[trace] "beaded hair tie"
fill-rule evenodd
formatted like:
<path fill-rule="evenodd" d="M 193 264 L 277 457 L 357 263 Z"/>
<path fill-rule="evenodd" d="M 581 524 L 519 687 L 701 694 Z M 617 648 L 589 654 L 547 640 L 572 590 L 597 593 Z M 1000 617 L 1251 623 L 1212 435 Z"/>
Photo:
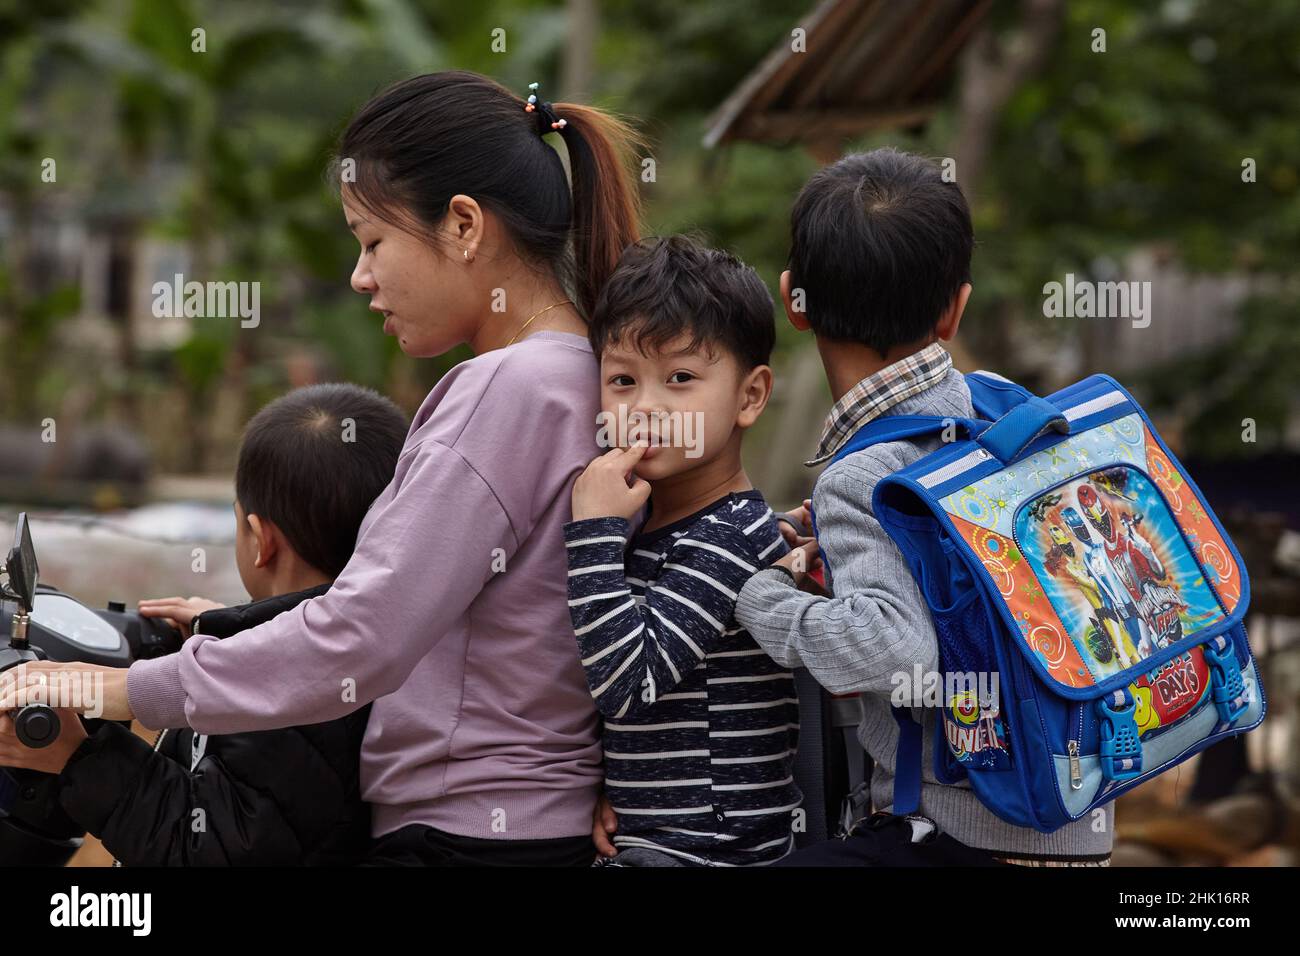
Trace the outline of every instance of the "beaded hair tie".
<path fill-rule="evenodd" d="M 551 103 L 539 100 L 536 92 L 539 88 L 537 81 L 528 85 L 530 91 L 524 110 L 531 113 L 536 111 L 543 122 L 548 123 L 551 130 L 561 130 L 567 125 L 567 121 L 557 116 Z M 546 129 L 539 125 L 539 132 L 545 133 Z"/>

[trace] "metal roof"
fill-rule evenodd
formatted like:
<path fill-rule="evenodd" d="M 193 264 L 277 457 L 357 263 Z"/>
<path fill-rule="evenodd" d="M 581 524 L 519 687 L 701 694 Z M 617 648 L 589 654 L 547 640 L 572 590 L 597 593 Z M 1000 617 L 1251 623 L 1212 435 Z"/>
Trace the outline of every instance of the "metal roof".
<path fill-rule="evenodd" d="M 958 54 L 983 20 L 993 0 L 825 0 L 800 20 L 711 116 L 704 140 L 706 148 L 737 140 L 780 143 L 799 142 L 832 146 L 874 128 L 923 126 L 938 104 Z M 795 52 L 793 29 L 804 28 L 804 51 Z"/>

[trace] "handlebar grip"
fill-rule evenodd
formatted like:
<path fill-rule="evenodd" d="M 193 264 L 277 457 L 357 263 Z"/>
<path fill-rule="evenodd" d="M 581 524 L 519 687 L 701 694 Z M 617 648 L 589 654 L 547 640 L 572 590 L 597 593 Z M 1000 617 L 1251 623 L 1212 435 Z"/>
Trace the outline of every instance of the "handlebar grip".
<path fill-rule="evenodd" d="M 16 735 L 25 746 L 32 749 L 39 749 L 50 745 L 58 738 L 61 728 L 61 723 L 57 714 L 49 706 L 42 704 L 28 704 L 17 711 L 13 717 Z"/>
<path fill-rule="evenodd" d="M 147 618 L 140 615 L 141 641 L 141 656 L 156 657 L 177 652 L 185 641 L 179 630 L 160 618 Z"/>

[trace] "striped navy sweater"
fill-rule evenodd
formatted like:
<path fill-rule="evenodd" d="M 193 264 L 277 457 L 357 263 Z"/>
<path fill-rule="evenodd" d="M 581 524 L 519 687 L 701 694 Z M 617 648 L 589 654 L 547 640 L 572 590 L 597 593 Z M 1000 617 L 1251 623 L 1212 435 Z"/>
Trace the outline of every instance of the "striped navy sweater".
<path fill-rule="evenodd" d="M 604 718 L 606 793 L 618 816 L 616 848 L 651 847 L 695 864 L 740 865 L 768 863 L 790 852 L 792 815 L 803 799 L 792 778 L 798 731 L 797 697 L 792 674 L 775 663 L 733 619 L 737 593 L 750 575 L 786 551 L 772 513 L 758 491 L 731 494 L 689 517 L 627 542 L 629 522 L 615 517 L 587 519 L 566 524 L 569 606 L 582 661 L 593 697 Z"/>

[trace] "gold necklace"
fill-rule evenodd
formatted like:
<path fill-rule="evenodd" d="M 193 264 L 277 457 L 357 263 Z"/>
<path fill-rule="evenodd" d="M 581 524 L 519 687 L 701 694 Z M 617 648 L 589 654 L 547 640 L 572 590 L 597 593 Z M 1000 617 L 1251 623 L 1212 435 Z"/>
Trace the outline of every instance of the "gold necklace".
<path fill-rule="evenodd" d="M 537 317 L 550 310 L 561 305 L 567 304 L 571 304 L 570 300 L 565 299 L 546 307 L 535 313 L 527 319 L 511 339 L 506 343 L 505 348 L 514 343 L 522 333 Z"/>

